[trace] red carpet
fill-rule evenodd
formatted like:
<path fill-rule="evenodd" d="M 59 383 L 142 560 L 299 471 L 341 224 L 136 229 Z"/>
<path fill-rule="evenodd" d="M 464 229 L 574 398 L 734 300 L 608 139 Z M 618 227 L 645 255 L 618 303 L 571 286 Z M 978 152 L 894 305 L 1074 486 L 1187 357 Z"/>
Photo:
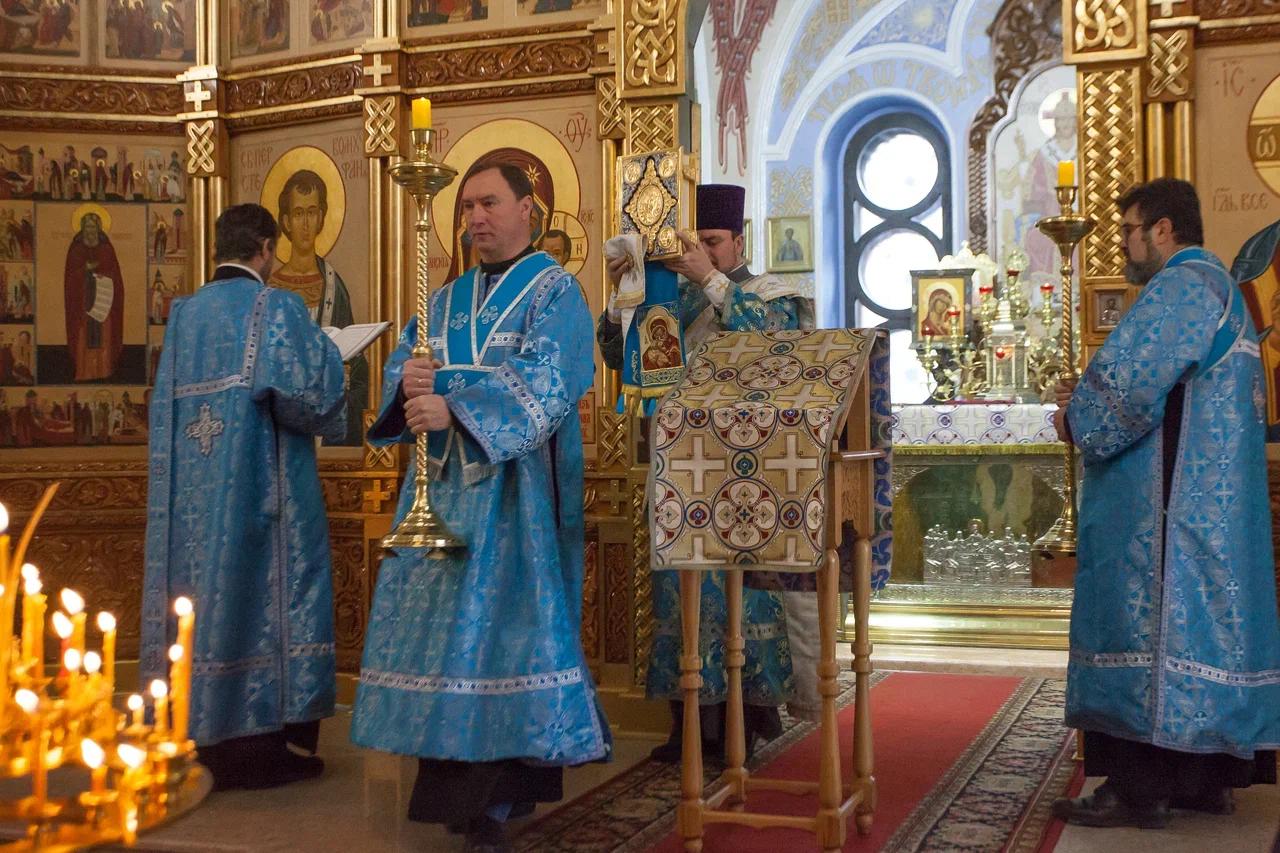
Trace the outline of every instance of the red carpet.
<path fill-rule="evenodd" d="M 1037 853 L 1049 820 L 1049 803 L 1064 790 L 1074 769 L 1062 721 L 1063 681 L 969 675 L 878 673 L 873 674 L 871 696 L 878 800 L 870 837 L 860 838 L 851 819 L 846 850 L 918 853 L 965 851 L 972 853 Z M 635 853 L 653 850 L 676 853 L 684 846 L 674 830 L 680 787 L 679 767 L 645 760 L 554 811 L 516 830 L 513 844 L 519 853 Z M 756 776 L 815 780 L 818 766 L 816 726 L 784 718 L 784 735 L 761 748 L 751 765 Z M 724 824 L 707 825 L 703 850 L 740 852 L 816 849 L 813 835 L 795 829 L 756 830 Z M 760 791 L 748 803 L 751 810 L 807 815 L 816 811 L 816 798 Z M 851 777 L 853 673 L 840 675 L 839 713 L 845 781 Z M 719 771 L 709 766 L 703 779 L 710 784 Z"/>
<path fill-rule="evenodd" d="M 845 850 L 879 851 L 898 827 L 960 757 L 1022 683 L 1021 678 L 917 673 L 894 673 L 871 691 L 878 803 L 871 835 L 859 837 L 851 819 Z M 704 837 L 705 850 L 772 853 L 782 849 L 806 849 L 814 847 L 813 835 L 796 830 L 782 829 L 762 831 L 726 824 L 709 824 Z M 819 738 L 816 731 L 756 773 L 762 777 L 817 780 Z M 748 810 L 810 815 L 816 808 L 816 800 L 762 791 L 749 799 Z M 853 706 L 839 713 L 844 780 L 851 779 Z M 652 849 L 666 853 L 683 851 L 682 841 L 674 832 Z"/>

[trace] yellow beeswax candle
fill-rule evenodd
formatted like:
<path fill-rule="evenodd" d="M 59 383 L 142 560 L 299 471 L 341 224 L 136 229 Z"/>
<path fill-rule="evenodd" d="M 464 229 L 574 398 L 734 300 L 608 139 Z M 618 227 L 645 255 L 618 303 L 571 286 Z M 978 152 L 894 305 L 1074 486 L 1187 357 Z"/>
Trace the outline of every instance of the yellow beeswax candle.
<path fill-rule="evenodd" d="M 412 129 L 417 130 L 422 130 L 431 129 L 432 125 L 431 106 L 431 102 L 429 98 L 425 97 L 414 98 L 412 105 Z"/>

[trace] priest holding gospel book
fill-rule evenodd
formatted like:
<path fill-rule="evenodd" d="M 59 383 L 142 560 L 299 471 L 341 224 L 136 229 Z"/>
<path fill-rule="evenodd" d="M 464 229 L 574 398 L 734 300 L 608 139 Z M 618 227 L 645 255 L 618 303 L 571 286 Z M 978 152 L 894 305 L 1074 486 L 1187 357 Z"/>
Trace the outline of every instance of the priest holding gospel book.
<path fill-rule="evenodd" d="M 273 264 L 278 229 L 269 212 L 256 204 L 230 206 L 215 222 L 215 276 L 191 297 L 173 301 L 150 405 L 150 464 L 141 664 L 147 679 L 163 676 L 174 631 L 168 601 L 189 595 L 197 610 L 190 716 L 191 734 L 218 788 L 267 788 L 320 775 L 322 760 L 290 751 L 288 743 L 314 753 L 321 719 L 333 715 L 335 698 L 335 644 L 329 536 L 312 436 L 341 436 L 345 430 L 346 402 L 340 350 L 313 321 L 299 295 L 263 284 Z"/>

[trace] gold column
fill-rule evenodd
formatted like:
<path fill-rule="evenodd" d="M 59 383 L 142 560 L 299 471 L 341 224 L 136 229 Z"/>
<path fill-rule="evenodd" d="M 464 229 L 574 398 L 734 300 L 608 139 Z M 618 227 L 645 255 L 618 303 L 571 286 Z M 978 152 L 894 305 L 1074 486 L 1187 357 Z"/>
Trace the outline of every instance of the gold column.
<path fill-rule="evenodd" d="M 1126 190 L 1145 179 L 1168 173 L 1164 160 L 1163 106 L 1148 109 L 1144 103 L 1144 74 L 1148 52 L 1148 14 L 1153 7 L 1145 0 L 1105 0 L 1092 4 L 1064 2 L 1064 60 L 1077 66 L 1079 133 L 1079 212 L 1097 221 L 1097 227 L 1080 243 L 1079 290 L 1081 361 L 1086 362 L 1107 336 L 1093 315 L 1094 292 L 1099 289 L 1127 291 L 1121 235 L 1121 215 L 1114 202 Z"/>
<path fill-rule="evenodd" d="M 683 0 L 618 0 L 614 10 L 614 31 L 605 43 L 616 75 L 598 78 L 597 89 L 602 138 L 612 135 L 618 139 L 613 156 L 662 149 L 673 149 L 684 143 L 686 150 L 696 153 L 698 140 L 689 136 L 688 114 L 689 88 L 686 42 L 688 3 Z M 629 521 L 635 533 L 630 551 L 631 563 L 631 659 L 632 690 L 638 690 L 645 682 L 652 632 L 652 583 L 648 561 L 647 515 L 643 499 L 645 468 L 637 463 L 637 427 L 627 424 L 627 463 L 629 485 L 635 491 Z M 616 187 L 610 171 L 607 196 L 610 211 L 617 211 Z M 613 400 L 606 395 L 600 410 L 601 425 L 610 423 L 605 409 Z M 606 380 L 606 389 L 616 390 L 616 376 Z M 613 127 L 612 134 L 603 132 L 605 125 Z"/>
<path fill-rule="evenodd" d="M 1163 104 L 1156 103 L 1146 105 L 1146 158 L 1145 169 L 1146 179 L 1150 180 L 1161 177 L 1165 174 L 1164 166 L 1165 162 L 1165 124 L 1164 119 L 1165 113 Z"/>
<path fill-rule="evenodd" d="M 1194 183 L 1195 174 L 1194 163 L 1194 102 L 1188 99 L 1176 102 L 1173 106 L 1174 124 L 1173 168 L 1174 176 Z"/>

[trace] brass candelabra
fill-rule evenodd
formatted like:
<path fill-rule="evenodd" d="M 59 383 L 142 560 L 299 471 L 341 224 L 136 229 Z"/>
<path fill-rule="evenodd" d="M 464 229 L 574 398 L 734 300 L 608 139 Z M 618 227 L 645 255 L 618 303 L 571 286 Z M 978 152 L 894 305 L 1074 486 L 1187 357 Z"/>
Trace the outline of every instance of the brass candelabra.
<path fill-rule="evenodd" d="M 1073 292 L 1073 254 L 1078 244 L 1097 225 L 1094 219 L 1074 211 L 1077 192 L 1075 185 L 1057 187 L 1057 198 L 1061 209 L 1059 215 L 1041 219 L 1035 225 L 1058 246 L 1061 256 L 1061 307 L 1059 380 L 1074 380 L 1078 378 L 1073 320 L 1074 305 Z M 1075 555 L 1077 546 L 1075 450 L 1071 442 L 1065 441 L 1065 453 L 1064 504 L 1062 514 L 1046 533 L 1035 542 L 1035 549 L 1054 557 L 1069 557 Z"/>
<path fill-rule="evenodd" d="M 457 170 L 434 159 L 431 150 L 435 130 L 414 128 L 411 132 L 413 157 L 389 168 L 390 177 L 411 195 L 416 205 L 416 251 L 417 337 L 412 352 L 413 358 L 434 358 L 435 354 L 429 340 L 430 284 L 428 274 L 431 203 L 435 195 L 457 178 Z M 392 532 L 382 539 L 383 548 L 426 548 L 433 552 L 464 548 L 466 543 L 452 532 L 431 507 L 429 492 L 429 462 L 428 435 L 425 431 L 416 437 L 414 499 L 411 509 Z"/>
<path fill-rule="evenodd" d="M 152 681 L 149 691 L 154 703 L 154 723 L 144 723 L 145 702 L 139 693 L 128 698 L 131 717 L 114 708 L 116 623 L 111 613 L 99 613 L 95 622 L 102 636 L 101 651 L 86 649 L 87 616 L 84 599 L 73 590 L 63 588 L 50 621 L 62 645 L 55 668 L 46 669 L 45 641 L 47 601 L 37 567 L 22 562 L 35 528 L 57 489 L 56 483 L 44 493 L 15 548 L 11 551 L 7 511 L 0 505 L 0 623 L 12 627 L 22 581 L 22 636 L 0 638 L 0 780 L 31 779 L 30 794 L 0 798 L 0 820 L 25 822 L 28 836 L 6 850 L 75 850 L 107 843 L 133 844 L 139 832 L 195 807 L 213 785 L 209 775 L 195 760 L 195 744 L 187 737 L 195 608 L 188 598 L 175 601 L 179 641 L 169 648 L 170 679 Z M 89 771 L 89 789 L 66 796 L 50 796 L 49 773 L 66 766 L 81 766 Z"/>

